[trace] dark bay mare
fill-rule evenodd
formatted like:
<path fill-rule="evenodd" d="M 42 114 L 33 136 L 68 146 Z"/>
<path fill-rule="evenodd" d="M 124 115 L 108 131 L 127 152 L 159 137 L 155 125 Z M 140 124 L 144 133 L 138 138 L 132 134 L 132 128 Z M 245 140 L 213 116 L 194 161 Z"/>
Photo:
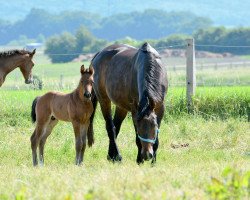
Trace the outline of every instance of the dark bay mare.
<path fill-rule="evenodd" d="M 137 163 L 142 163 L 143 161 L 152 159 L 152 162 L 156 161 L 156 154 L 159 143 L 158 138 L 159 129 L 164 112 L 164 98 L 168 87 L 166 70 L 162 64 L 160 56 L 156 50 L 147 43 L 144 43 L 139 49 L 134 47 L 122 44 L 115 44 L 107 47 L 96 54 L 91 63 L 95 71 L 94 78 L 94 93 L 92 100 L 95 110 L 98 100 L 106 123 L 106 128 L 109 138 L 109 142 L 108 159 L 119 162 L 122 158 L 120 154 L 116 143 L 116 139 L 119 133 L 121 125 L 128 112 L 131 112 L 136 135 L 136 143 L 138 148 Z M 111 106 L 111 102 L 116 105 L 114 117 L 112 120 Z M 93 125 L 94 111 L 91 118 L 91 122 L 89 132 L 93 131 Z"/>
<path fill-rule="evenodd" d="M 33 57 L 36 51 L 35 48 L 32 52 L 24 50 L 14 50 L 2 52 L 0 52 L 0 88 L 4 82 L 7 75 L 8 74 L 12 71 L 18 67 L 19 67 L 22 73 L 25 80 L 25 83 L 28 84 L 32 82 L 32 69 L 34 65 L 34 63 L 32 60 Z"/>

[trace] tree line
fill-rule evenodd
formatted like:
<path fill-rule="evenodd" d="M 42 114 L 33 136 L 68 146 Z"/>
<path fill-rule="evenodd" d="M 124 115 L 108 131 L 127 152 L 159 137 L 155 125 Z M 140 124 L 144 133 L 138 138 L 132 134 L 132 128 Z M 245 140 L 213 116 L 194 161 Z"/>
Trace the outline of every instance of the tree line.
<path fill-rule="evenodd" d="M 0 45 L 6 44 L 21 37 L 33 38 L 35 39 L 44 37 L 45 39 L 53 35 L 61 33 L 65 31 L 75 34 L 76 30 L 82 25 L 91 31 L 93 35 L 99 38 L 111 41 L 123 38 L 127 36 L 140 40 L 151 38 L 154 39 L 164 37 L 171 34 L 178 33 L 192 34 L 195 30 L 211 26 L 212 22 L 209 18 L 201 17 L 195 15 L 189 12 L 168 12 L 161 10 L 148 9 L 142 12 L 134 12 L 123 14 L 117 14 L 107 17 L 103 17 L 97 14 L 85 12 L 70 11 L 65 11 L 58 14 L 53 14 L 41 9 L 32 9 L 28 15 L 22 20 L 12 23 L 6 21 L 0 20 Z"/>
<path fill-rule="evenodd" d="M 148 41 L 154 48 L 162 50 L 165 48 L 169 47 L 177 49 L 178 48 L 185 48 L 186 43 L 186 39 L 192 37 L 195 39 L 196 46 L 196 50 L 200 50 L 213 52 L 218 53 L 224 53 L 226 52 L 238 55 L 243 55 L 250 54 L 250 28 L 240 28 L 228 29 L 224 27 L 216 27 L 205 29 L 201 29 L 195 32 L 191 35 L 183 34 L 175 34 L 165 37 L 159 39 L 137 40 L 130 37 L 126 37 L 122 39 L 111 41 L 112 42 L 105 40 L 96 38 L 87 28 L 82 26 L 77 31 L 75 35 L 65 32 L 59 35 L 51 37 L 47 40 L 45 53 L 47 53 L 53 62 L 66 62 L 70 61 L 79 56 L 78 53 L 94 53 L 100 50 L 106 46 L 113 43 L 122 43 L 131 45 L 137 47 L 141 46 L 143 42 Z M 66 56 L 56 55 L 57 54 L 71 54 Z M 237 46 L 245 46 L 243 47 L 235 47 Z"/>

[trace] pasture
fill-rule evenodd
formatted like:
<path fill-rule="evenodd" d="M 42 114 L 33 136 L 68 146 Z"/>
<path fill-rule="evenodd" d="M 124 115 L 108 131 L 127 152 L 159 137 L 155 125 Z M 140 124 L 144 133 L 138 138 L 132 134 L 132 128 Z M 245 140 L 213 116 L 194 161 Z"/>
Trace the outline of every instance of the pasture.
<path fill-rule="evenodd" d="M 66 93 L 76 87 L 80 77 L 80 63 L 53 64 L 42 62 L 46 64 L 37 64 L 33 72 L 43 78 L 44 86 L 44 91 L 29 90 L 29 86 L 23 84 L 20 72 L 16 71 L 8 77 L 5 84 L 0 91 L 0 199 L 138 199 L 210 199 L 211 197 L 208 192 L 209 185 L 213 183 L 211 177 L 215 177 L 218 180 L 223 180 L 222 173 L 226 167 L 230 167 L 245 174 L 250 168 L 250 129 L 248 119 L 250 99 L 250 86 L 230 87 L 199 87 L 195 98 L 194 113 L 188 115 L 185 109 L 185 89 L 181 87 L 170 87 L 166 100 L 167 109 L 160 130 L 160 143 L 156 165 L 152 166 L 148 161 L 139 167 L 136 163 L 137 148 L 135 144 L 135 135 L 130 115 L 126 118 L 122 125 L 117 142 L 124 160 L 120 163 L 111 163 L 107 161 L 108 139 L 103 118 L 98 107 L 94 122 L 95 140 L 94 146 L 85 150 L 84 164 L 79 167 L 74 165 L 75 152 L 73 131 L 70 123 L 59 122 L 46 143 L 45 150 L 45 166 L 34 168 L 32 164 L 30 142 L 30 137 L 34 129 L 30 119 L 31 103 L 36 96 L 43 94 L 52 88 L 56 90 L 61 88 L 58 82 L 63 74 L 63 89 Z M 249 68 L 242 68 L 245 72 L 239 72 L 238 77 L 242 82 L 247 81 L 246 77 L 249 72 Z M 205 73 L 203 78 L 214 77 L 215 72 Z M 218 80 L 223 80 L 222 78 L 225 74 L 216 72 Z M 170 77 L 177 77 L 174 72 L 170 72 Z M 246 192 L 242 198 L 248 199 Z M 182 148 L 181 144 L 189 144 Z M 23 90 L 9 90 L 18 88 Z M 222 81 L 225 85 L 228 80 Z"/>

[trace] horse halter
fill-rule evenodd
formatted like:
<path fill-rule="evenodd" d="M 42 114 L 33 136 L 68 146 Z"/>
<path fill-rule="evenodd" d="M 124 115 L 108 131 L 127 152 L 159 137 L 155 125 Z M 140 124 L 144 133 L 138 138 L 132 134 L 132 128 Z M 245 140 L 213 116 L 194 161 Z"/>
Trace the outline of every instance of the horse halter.
<path fill-rule="evenodd" d="M 141 137 L 138 133 L 137 135 L 138 137 L 141 141 L 150 143 L 155 144 L 156 141 L 159 133 L 160 131 L 158 128 L 155 132 L 155 138 L 153 139 L 148 139 Z"/>

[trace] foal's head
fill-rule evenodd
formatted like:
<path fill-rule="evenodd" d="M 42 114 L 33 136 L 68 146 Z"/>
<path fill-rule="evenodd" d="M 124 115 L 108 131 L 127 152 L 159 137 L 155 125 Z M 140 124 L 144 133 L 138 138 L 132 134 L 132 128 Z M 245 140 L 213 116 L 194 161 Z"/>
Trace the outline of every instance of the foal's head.
<path fill-rule="evenodd" d="M 25 80 L 26 85 L 27 84 L 30 84 L 32 81 L 32 69 L 34 65 L 34 62 L 32 60 L 34 55 L 36 51 L 36 50 L 35 48 L 32 52 L 28 52 L 27 54 L 22 55 L 23 57 L 22 61 L 20 65 L 21 66 L 19 66 Z"/>
<path fill-rule="evenodd" d="M 91 68 L 86 69 L 85 70 L 84 65 L 82 65 L 80 70 L 81 74 L 80 85 L 79 85 L 82 89 L 84 98 L 88 100 L 92 99 L 91 98 L 92 86 L 94 82 L 93 79 L 94 70 L 92 66 L 89 67 Z"/>

